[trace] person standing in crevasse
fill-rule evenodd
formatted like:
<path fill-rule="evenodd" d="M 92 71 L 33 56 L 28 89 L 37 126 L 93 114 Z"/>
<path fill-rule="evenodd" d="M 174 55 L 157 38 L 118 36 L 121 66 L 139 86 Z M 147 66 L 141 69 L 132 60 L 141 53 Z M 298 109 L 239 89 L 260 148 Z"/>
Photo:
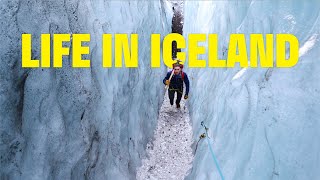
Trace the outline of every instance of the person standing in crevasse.
<path fill-rule="evenodd" d="M 178 63 L 174 63 L 173 66 L 173 74 L 171 80 L 169 81 L 172 71 L 168 72 L 166 76 L 163 80 L 163 82 L 164 84 L 169 86 L 168 93 L 170 101 L 170 104 L 173 105 L 174 100 L 174 96 L 175 92 L 177 92 L 176 107 L 179 108 L 180 108 L 180 103 L 183 93 L 183 82 L 185 83 L 186 89 L 184 99 L 186 99 L 188 98 L 189 88 L 189 81 L 188 77 L 186 73 L 182 71 L 183 65 L 179 63 L 179 61 L 176 62 Z"/>

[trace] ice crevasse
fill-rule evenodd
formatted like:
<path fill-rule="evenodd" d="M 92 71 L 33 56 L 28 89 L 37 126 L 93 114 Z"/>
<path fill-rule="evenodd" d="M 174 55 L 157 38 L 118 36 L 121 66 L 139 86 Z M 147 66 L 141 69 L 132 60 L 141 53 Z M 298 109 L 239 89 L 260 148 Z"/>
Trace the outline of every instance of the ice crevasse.
<path fill-rule="evenodd" d="M 135 179 L 136 168 L 141 165 L 141 159 L 145 154 L 145 147 L 152 137 L 164 92 L 161 80 L 166 71 L 165 67 L 158 69 L 150 69 L 150 34 L 157 33 L 164 35 L 170 33 L 172 13 L 171 8 L 166 1 L 124 1 L 50 0 L 44 1 L 2 0 L 0 7 L 0 37 L 1 41 L 0 58 L 0 179 Z M 184 37 L 191 33 L 219 33 L 219 55 L 222 59 L 226 54 L 229 34 L 234 33 L 288 33 L 296 35 L 300 43 L 300 58 L 298 64 L 291 69 L 265 68 L 191 69 L 186 66 L 185 71 L 189 74 L 191 85 L 188 104 L 194 132 L 195 142 L 203 131 L 199 123 L 203 120 L 209 128 L 212 146 L 226 179 L 243 179 L 247 180 L 282 179 L 298 180 L 303 179 L 319 179 L 320 151 L 320 142 L 316 139 L 319 135 L 320 96 L 319 51 L 320 5 L 316 0 L 304 1 L 235 1 L 186 1 L 184 7 Z M 33 33 L 33 57 L 40 58 L 39 37 L 41 33 L 91 33 L 90 56 L 92 63 L 91 69 L 71 69 L 68 57 L 64 58 L 63 69 L 21 69 L 21 33 Z M 101 37 L 102 33 L 139 33 L 139 69 L 104 69 L 101 65 Z M 205 140 L 198 145 L 192 168 L 187 179 L 220 179 Z"/>

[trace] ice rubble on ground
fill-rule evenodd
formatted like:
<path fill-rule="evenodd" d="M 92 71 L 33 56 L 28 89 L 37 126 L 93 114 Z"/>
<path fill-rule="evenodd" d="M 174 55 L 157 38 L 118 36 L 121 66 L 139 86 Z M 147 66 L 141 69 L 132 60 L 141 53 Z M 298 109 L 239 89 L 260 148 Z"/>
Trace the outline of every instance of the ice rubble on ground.
<path fill-rule="evenodd" d="M 150 37 L 151 33 L 169 34 L 171 29 L 172 8 L 166 1 L 114 1 L 98 0 L 94 1 L 82 0 L 49 0 L 43 1 L 3 0 L 0 6 L 0 38 L 2 42 L 0 50 L 0 146 L 0 179 L 135 179 L 136 168 L 141 164 L 141 157 L 145 155 L 144 149 L 152 136 L 155 128 L 159 110 L 163 97 L 162 79 L 160 75 L 165 74 L 166 69 L 150 69 Z M 65 57 L 62 69 L 21 69 L 21 43 L 20 39 L 22 33 L 31 33 L 33 37 L 33 58 L 40 58 L 39 37 L 41 33 L 91 33 L 90 56 L 84 57 L 91 59 L 92 65 L 91 69 L 71 69 L 69 58 Z M 101 61 L 101 42 L 103 33 L 139 33 L 139 69 L 120 68 L 103 69 Z M 70 42 L 65 44 L 70 47 Z"/>
<path fill-rule="evenodd" d="M 193 156 L 193 152 L 191 146 L 193 142 L 192 127 L 190 124 L 189 111 L 185 104 L 185 100 L 180 101 L 181 107 L 179 110 L 175 105 L 171 106 L 169 102 L 168 93 L 166 93 L 164 101 L 160 109 L 157 125 L 154 135 L 154 140 L 147 145 L 147 156 L 142 161 L 142 166 L 137 169 L 137 180 L 183 180 L 192 166 Z"/>
<path fill-rule="evenodd" d="M 219 58 L 225 58 L 222 52 L 227 50 L 228 44 L 228 37 L 230 33 L 243 33 L 247 34 L 254 33 L 289 33 L 297 36 L 300 43 L 300 58 L 298 63 L 295 67 L 288 69 L 269 68 L 245 69 L 236 68 L 226 69 L 186 69 L 191 79 L 190 102 L 190 113 L 194 131 L 194 139 L 198 139 L 199 135 L 204 131 L 199 122 L 204 121 L 209 127 L 210 133 L 213 139 L 213 146 L 226 180 L 265 180 L 269 179 L 294 180 L 309 179 L 315 180 L 320 178 L 319 168 L 320 164 L 320 143 L 318 139 L 320 126 L 320 66 L 319 61 L 320 53 L 320 4 L 316 1 L 235 1 L 185 1 L 184 35 L 191 33 L 217 33 L 219 37 Z M 205 140 L 198 148 L 193 165 L 193 169 L 187 179 L 220 179 L 218 173 L 208 149 Z M 199 56 L 205 59 L 205 56 Z"/>

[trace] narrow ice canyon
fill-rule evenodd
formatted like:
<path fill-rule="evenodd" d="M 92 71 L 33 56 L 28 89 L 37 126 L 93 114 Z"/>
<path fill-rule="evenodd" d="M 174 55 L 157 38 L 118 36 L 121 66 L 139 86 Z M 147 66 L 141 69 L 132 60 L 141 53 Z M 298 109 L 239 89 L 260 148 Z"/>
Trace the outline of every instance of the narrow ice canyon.
<path fill-rule="evenodd" d="M 150 68 L 150 34 L 159 33 L 163 37 L 171 32 L 173 12 L 172 3 L 164 0 L 145 1 L 81 0 L 46 0 L 42 1 L 30 0 L 2 0 L 0 6 L 0 40 L 0 179 L 132 179 L 154 177 L 161 180 L 161 176 L 152 166 L 164 153 L 176 150 L 174 146 L 165 146 L 173 149 L 151 152 L 149 143 L 166 143 L 167 137 L 157 133 L 170 127 L 185 127 L 186 147 L 178 163 L 182 169 L 176 169 L 177 174 L 162 174 L 168 179 L 220 179 L 206 141 L 202 140 L 196 145 L 200 135 L 204 132 L 202 121 L 209 127 L 210 142 L 226 180 L 267 180 L 272 179 L 283 180 L 320 179 L 320 143 L 317 139 L 320 127 L 320 67 L 319 63 L 320 51 L 320 5 L 316 0 L 304 1 L 291 0 L 287 1 L 230 0 L 220 1 L 185 1 L 179 10 L 183 11 L 183 34 L 186 38 L 191 33 L 219 33 L 219 58 L 226 58 L 228 38 L 231 33 L 242 33 L 248 35 L 252 33 L 274 34 L 281 33 L 294 34 L 300 41 L 299 62 L 295 67 L 287 69 L 271 68 L 190 68 L 186 65 L 184 69 L 190 77 L 190 88 L 189 99 L 183 102 L 187 109 L 178 118 L 176 109 L 168 106 L 162 81 L 168 69 L 162 64 L 161 68 Z M 64 57 L 62 69 L 21 69 L 21 36 L 22 32 L 33 34 L 33 58 L 40 58 L 40 33 L 91 33 L 90 49 L 91 69 L 71 69 L 69 57 Z M 102 68 L 101 63 L 101 37 L 103 33 L 139 33 L 139 68 Z M 178 121 L 166 121 L 161 115 L 175 117 Z M 167 169 L 160 169 L 159 173 L 168 173 Z M 204 54 L 200 58 L 207 59 Z M 64 45 L 70 47 L 70 42 Z M 158 144 L 153 144 L 154 149 Z"/>

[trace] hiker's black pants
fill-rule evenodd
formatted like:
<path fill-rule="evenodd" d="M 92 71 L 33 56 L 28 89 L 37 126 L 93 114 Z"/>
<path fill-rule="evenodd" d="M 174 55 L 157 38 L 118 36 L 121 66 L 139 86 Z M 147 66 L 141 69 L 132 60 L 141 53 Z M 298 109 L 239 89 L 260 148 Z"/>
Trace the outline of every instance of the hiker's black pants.
<path fill-rule="evenodd" d="M 175 91 L 176 93 L 177 91 L 177 95 L 176 104 L 180 104 L 181 98 L 182 98 L 182 94 L 183 90 L 182 89 L 178 90 L 172 89 L 169 88 L 168 93 L 170 101 L 170 104 L 173 105 Z"/>

